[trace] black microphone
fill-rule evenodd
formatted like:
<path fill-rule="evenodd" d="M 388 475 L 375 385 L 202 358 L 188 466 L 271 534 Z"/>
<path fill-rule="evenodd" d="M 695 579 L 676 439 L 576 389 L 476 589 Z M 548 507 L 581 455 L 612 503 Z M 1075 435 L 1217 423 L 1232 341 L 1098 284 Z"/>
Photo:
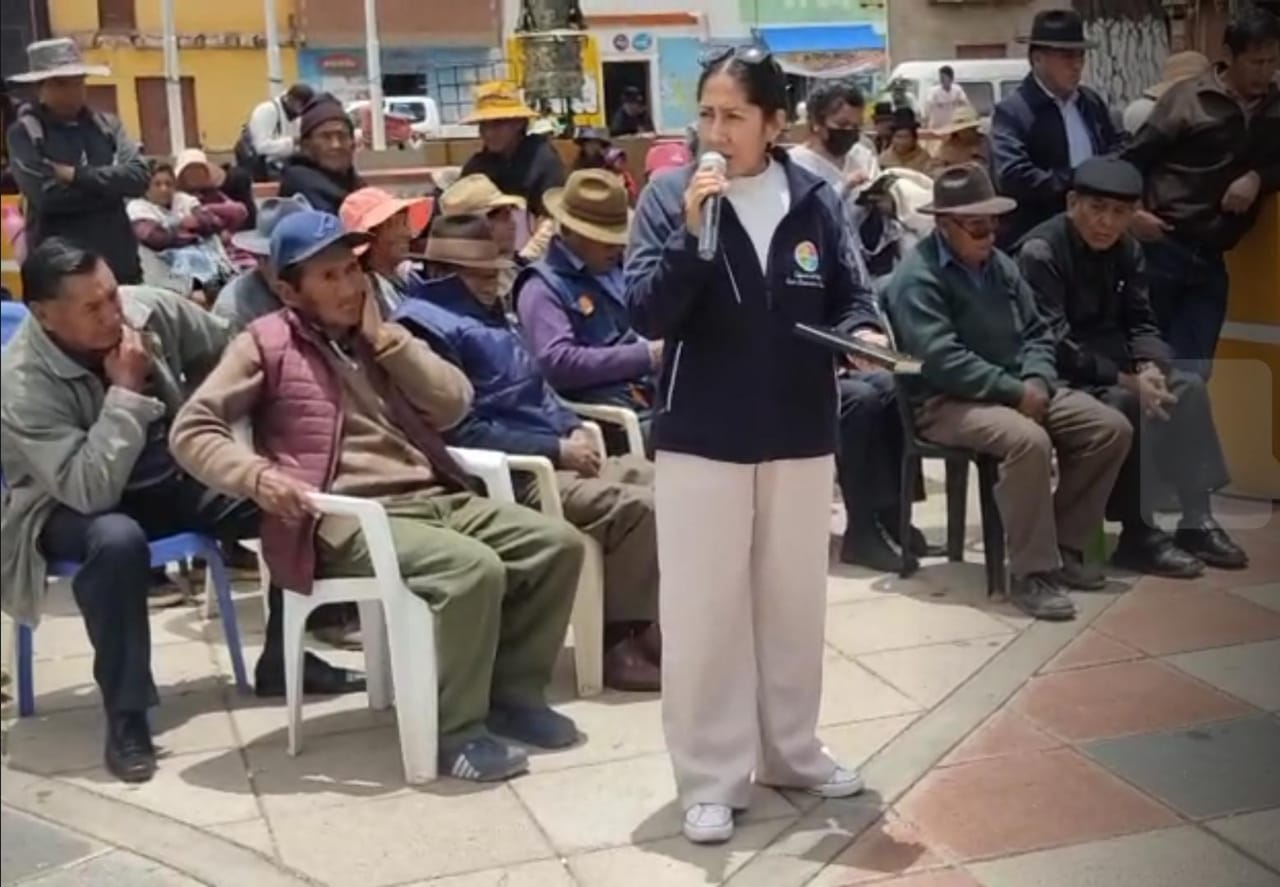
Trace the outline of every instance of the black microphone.
<path fill-rule="evenodd" d="M 723 195 L 715 194 L 705 198 L 702 207 L 702 223 L 699 235 L 698 250 L 699 258 L 704 261 L 714 260 L 718 247 L 718 235 Z M 727 161 L 723 155 L 713 150 L 701 154 L 698 165 L 698 171 L 714 171 L 723 175 L 727 169 Z"/>

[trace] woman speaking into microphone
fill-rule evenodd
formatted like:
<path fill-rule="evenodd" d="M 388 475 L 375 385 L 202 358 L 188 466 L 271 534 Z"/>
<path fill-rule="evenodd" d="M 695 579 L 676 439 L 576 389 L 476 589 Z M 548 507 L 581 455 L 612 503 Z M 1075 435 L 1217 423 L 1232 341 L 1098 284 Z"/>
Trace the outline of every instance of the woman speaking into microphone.
<path fill-rule="evenodd" d="M 758 47 L 723 50 L 705 57 L 698 87 L 700 150 L 720 155 L 656 177 L 639 200 L 625 271 L 627 299 L 635 324 L 644 335 L 665 341 L 654 430 L 663 666 L 663 720 L 689 840 L 706 844 L 731 838 L 735 812 L 747 808 L 752 784 L 806 789 L 824 797 L 845 797 L 862 790 L 861 778 L 829 757 L 816 735 L 821 693 L 829 529 L 837 419 L 836 365 L 832 352 L 798 338 L 795 323 L 826 325 L 884 344 L 864 272 L 846 229 L 838 196 L 824 181 L 793 164 L 776 145 L 786 124 L 785 78 L 775 59 Z M 719 221 L 714 237 L 701 237 L 708 218 Z"/>

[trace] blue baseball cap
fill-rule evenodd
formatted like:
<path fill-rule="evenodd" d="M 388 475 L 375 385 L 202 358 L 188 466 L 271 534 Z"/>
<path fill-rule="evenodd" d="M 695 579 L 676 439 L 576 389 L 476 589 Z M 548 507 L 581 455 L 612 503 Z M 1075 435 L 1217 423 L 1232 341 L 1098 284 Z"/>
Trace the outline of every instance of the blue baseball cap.
<path fill-rule="evenodd" d="M 308 209 L 290 213 L 278 221 L 271 235 L 270 250 L 270 263 L 278 270 L 306 261 L 333 245 L 342 244 L 353 247 L 365 244 L 371 239 L 371 235 L 359 232 L 348 232 L 338 217 L 329 213 Z"/>

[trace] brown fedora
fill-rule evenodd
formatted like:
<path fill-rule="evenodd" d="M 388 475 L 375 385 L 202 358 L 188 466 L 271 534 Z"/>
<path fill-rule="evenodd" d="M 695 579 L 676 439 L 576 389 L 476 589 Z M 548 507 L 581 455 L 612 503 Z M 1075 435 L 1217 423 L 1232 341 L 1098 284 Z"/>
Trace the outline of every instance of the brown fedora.
<path fill-rule="evenodd" d="M 1017 208 L 1017 202 L 1010 198 L 997 195 L 988 173 L 977 164 L 965 164 L 944 169 L 934 182 L 932 202 L 920 208 L 919 212 L 932 215 L 957 215 L 998 216 L 1007 214 Z"/>
<path fill-rule="evenodd" d="M 625 186 L 616 173 L 598 169 L 585 169 L 572 173 L 564 187 L 550 189 L 545 193 L 543 201 L 548 213 L 564 227 L 589 239 L 600 243 L 626 246 L 632 215 Z"/>

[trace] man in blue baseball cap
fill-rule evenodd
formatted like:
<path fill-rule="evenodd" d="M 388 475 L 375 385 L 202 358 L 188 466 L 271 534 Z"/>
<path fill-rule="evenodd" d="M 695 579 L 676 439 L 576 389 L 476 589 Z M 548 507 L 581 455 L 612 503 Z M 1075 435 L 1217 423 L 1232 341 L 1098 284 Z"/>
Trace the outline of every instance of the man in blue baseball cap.
<path fill-rule="evenodd" d="M 351 520 L 318 514 L 308 494 L 319 491 L 379 500 L 388 512 L 400 569 L 408 588 L 427 600 L 438 613 L 440 767 L 443 772 L 474 781 L 503 780 L 527 770 L 527 752 L 493 734 L 541 748 L 563 748 L 578 741 L 574 722 L 548 708 L 544 694 L 567 629 L 583 556 L 583 539 L 570 525 L 525 508 L 483 499 L 445 446 L 441 434 L 466 416 L 474 393 L 465 376 L 398 324 L 383 322 L 354 250 L 369 236 L 346 231 L 336 216 L 308 210 L 287 215 L 272 232 L 270 255 L 284 309 L 255 320 L 233 343 L 175 420 L 171 441 L 175 457 L 194 477 L 253 498 L 263 509 L 262 547 L 274 581 L 305 594 L 317 577 L 370 575 L 372 559 L 364 537 Z M 230 428 L 245 419 L 254 425 L 254 448 L 236 442 Z"/>

